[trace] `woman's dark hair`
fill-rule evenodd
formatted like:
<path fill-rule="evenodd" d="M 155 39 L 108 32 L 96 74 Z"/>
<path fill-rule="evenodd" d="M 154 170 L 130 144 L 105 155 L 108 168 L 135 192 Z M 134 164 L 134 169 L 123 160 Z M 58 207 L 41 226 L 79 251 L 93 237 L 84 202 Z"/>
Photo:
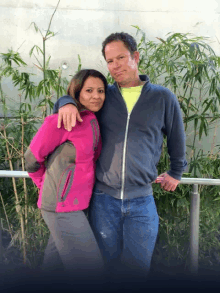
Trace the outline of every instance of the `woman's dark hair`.
<path fill-rule="evenodd" d="M 103 41 L 102 46 L 102 53 L 105 59 L 105 49 L 106 45 L 114 41 L 122 41 L 128 50 L 130 51 L 132 57 L 135 51 L 137 51 L 137 45 L 136 41 L 132 36 L 127 33 L 122 32 L 120 33 L 113 33 L 110 35 Z"/>
<path fill-rule="evenodd" d="M 70 82 L 67 89 L 67 94 L 71 96 L 75 101 L 79 110 L 80 110 L 84 107 L 79 101 L 79 96 L 82 89 L 87 78 L 92 77 L 101 79 L 104 85 L 105 92 L 106 94 L 107 86 L 107 81 L 104 75 L 98 71 L 93 69 L 83 69 L 79 71 L 73 76 L 73 77 Z"/>

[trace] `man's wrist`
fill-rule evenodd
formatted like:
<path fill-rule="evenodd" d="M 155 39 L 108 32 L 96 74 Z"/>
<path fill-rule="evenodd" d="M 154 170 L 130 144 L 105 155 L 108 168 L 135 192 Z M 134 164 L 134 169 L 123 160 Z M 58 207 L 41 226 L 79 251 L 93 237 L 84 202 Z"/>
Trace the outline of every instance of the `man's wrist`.
<path fill-rule="evenodd" d="M 59 109 L 67 104 L 72 104 L 78 109 L 76 101 L 74 101 L 74 100 L 71 96 L 67 95 L 60 97 L 54 105 L 53 112 L 53 114 L 58 113 Z"/>
<path fill-rule="evenodd" d="M 180 181 L 182 176 L 182 174 L 180 175 L 181 174 L 177 174 L 173 172 L 170 170 L 167 172 L 166 172 L 168 175 L 175 179 Z"/>
<path fill-rule="evenodd" d="M 67 102 L 63 104 L 61 104 L 63 105 L 59 107 L 59 109 L 69 104 L 72 105 L 74 105 L 78 110 L 77 103 L 76 105 L 75 101 L 71 102 Z"/>

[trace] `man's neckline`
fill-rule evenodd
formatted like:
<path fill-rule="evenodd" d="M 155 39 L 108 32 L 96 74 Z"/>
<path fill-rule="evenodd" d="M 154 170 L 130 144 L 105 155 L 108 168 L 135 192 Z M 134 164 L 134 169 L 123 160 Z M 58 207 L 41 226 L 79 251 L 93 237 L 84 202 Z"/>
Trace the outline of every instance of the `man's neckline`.
<path fill-rule="evenodd" d="M 136 86 L 126 87 L 121 87 L 118 83 L 118 87 L 121 89 L 128 89 L 132 88 L 143 87 L 145 85 L 146 81 L 141 81 L 141 84 L 140 84 Z"/>

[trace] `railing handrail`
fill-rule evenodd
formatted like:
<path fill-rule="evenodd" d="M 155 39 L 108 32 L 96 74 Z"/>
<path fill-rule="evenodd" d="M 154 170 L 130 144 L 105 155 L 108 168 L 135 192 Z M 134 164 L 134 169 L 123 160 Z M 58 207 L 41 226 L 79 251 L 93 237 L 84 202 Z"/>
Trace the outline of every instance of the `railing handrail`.
<path fill-rule="evenodd" d="M 183 184 L 191 184 L 208 185 L 220 185 L 220 179 L 202 178 L 194 178 L 182 177 L 180 183 Z M 28 172 L 26 171 L 16 171 L 4 170 L 0 170 L 0 177 L 8 177 L 25 178 L 29 178 Z"/>
<path fill-rule="evenodd" d="M 0 177 L 8 177 L 23 178 L 30 178 L 27 171 L 16 171 L 4 170 L 0 170 Z"/>
<path fill-rule="evenodd" d="M 180 183 L 183 184 L 191 184 L 208 185 L 220 185 L 220 179 L 203 178 L 190 178 L 182 177 Z"/>

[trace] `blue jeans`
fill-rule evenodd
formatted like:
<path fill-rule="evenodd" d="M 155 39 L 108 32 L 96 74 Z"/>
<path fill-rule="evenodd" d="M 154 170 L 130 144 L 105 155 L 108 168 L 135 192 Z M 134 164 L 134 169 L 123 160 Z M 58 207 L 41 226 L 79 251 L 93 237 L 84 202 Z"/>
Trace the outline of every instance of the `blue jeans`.
<path fill-rule="evenodd" d="M 89 221 L 97 241 L 105 263 L 108 271 L 115 272 L 119 268 L 119 272 L 124 272 L 126 276 L 129 272 L 133 275 L 146 277 L 149 271 L 153 252 L 158 232 L 159 220 L 153 196 L 137 197 L 139 198 L 119 200 L 95 188 L 89 208 Z"/>

